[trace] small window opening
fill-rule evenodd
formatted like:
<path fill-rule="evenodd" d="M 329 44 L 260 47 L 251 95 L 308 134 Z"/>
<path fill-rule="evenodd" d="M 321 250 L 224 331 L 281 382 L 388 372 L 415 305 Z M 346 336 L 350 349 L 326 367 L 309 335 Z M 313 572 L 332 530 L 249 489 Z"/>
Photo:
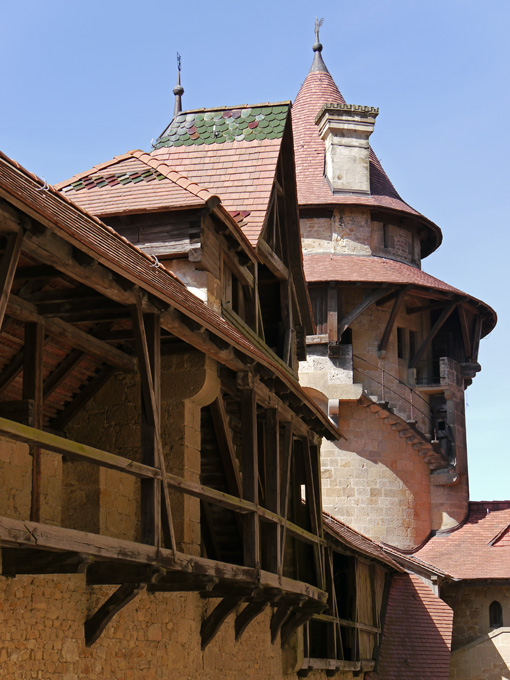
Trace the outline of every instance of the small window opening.
<path fill-rule="evenodd" d="M 489 610 L 490 628 L 498 628 L 503 626 L 503 616 L 502 607 L 499 601 L 494 601 L 489 605 Z"/>

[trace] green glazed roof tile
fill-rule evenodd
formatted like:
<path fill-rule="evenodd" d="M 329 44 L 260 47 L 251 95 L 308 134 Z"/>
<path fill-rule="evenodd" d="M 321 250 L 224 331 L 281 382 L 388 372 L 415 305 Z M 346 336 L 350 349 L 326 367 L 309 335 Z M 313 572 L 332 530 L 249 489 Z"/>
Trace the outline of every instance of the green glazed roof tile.
<path fill-rule="evenodd" d="M 256 107 L 245 107 L 218 109 L 207 111 L 183 113 L 178 115 L 171 123 L 158 140 L 155 146 L 156 148 L 187 145 L 185 146 L 230 142 L 237 142 L 281 138 L 289 109 L 289 105 L 261 105 Z"/>

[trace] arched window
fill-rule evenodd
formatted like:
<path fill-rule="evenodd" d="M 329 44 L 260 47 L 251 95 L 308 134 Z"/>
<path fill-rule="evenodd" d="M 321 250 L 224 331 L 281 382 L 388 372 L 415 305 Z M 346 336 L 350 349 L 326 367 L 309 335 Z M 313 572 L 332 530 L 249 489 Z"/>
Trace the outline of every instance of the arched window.
<path fill-rule="evenodd" d="M 503 626 L 503 618 L 502 607 L 499 601 L 494 601 L 489 605 L 489 610 L 490 628 L 498 628 Z"/>

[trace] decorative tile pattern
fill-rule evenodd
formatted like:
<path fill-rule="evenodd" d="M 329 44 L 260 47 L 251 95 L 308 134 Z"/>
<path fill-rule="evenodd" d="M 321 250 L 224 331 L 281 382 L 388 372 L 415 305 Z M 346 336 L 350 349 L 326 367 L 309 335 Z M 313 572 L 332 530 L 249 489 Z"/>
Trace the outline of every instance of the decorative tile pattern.
<path fill-rule="evenodd" d="M 289 105 L 260 105 L 262 106 L 184 112 L 176 117 L 155 144 L 155 148 L 199 145 L 222 144 L 226 142 L 235 142 L 274 139 L 281 138 L 289 109 Z"/>
<path fill-rule="evenodd" d="M 107 186 L 112 187 L 118 185 L 136 184 L 140 182 L 150 182 L 154 180 L 162 180 L 166 177 L 155 169 L 150 168 L 145 171 L 137 171 L 103 174 L 96 174 L 90 175 L 70 184 L 61 190 L 65 193 L 68 191 L 79 191 L 83 189 L 101 188 Z"/>

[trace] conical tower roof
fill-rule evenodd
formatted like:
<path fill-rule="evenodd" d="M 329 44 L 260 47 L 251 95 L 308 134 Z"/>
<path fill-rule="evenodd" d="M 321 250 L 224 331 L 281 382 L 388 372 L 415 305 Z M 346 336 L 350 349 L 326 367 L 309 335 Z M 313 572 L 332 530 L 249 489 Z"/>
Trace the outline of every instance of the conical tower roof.
<path fill-rule="evenodd" d="M 343 194 L 334 194 L 324 174 L 325 145 L 319 134 L 319 129 L 315 122 L 316 117 L 324 104 L 346 104 L 345 100 L 328 70 L 322 57 L 322 45 L 317 42 L 314 46 L 315 55 L 311 68 L 294 102 L 292 112 L 299 208 L 332 206 L 341 204 L 366 205 L 381 209 L 388 209 L 413 218 L 426 228 L 427 237 L 423 242 L 422 256 L 428 255 L 440 245 L 443 236 L 439 227 L 408 205 L 399 195 L 381 165 L 374 152 L 370 149 L 370 194 L 366 196 Z"/>

